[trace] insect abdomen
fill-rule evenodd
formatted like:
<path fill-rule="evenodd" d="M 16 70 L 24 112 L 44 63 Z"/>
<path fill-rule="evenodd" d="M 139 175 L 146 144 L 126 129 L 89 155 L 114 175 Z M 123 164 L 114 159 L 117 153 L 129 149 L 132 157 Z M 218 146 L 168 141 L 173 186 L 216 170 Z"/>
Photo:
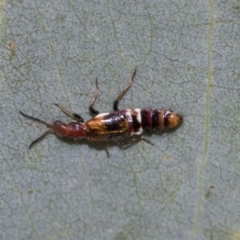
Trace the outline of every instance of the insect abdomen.
<path fill-rule="evenodd" d="M 179 115 L 172 111 L 167 111 L 159 109 L 151 110 L 153 109 L 142 109 L 141 112 L 141 121 L 142 127 L 143 129 L 148 131 L 157 130 L 163 130 L 176 127 L 182 120 L 182 116 Z"/>

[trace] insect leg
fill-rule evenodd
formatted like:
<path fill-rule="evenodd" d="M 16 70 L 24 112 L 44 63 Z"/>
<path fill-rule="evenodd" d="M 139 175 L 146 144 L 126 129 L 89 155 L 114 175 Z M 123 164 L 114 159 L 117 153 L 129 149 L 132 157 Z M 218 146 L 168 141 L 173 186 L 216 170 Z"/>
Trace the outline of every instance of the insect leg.
<path fill-rule="evenodd" d="M 135 69 L 132 76 L 131 80 L 127 85 L 120 93 L 114 102 L 113 107 L 114 111 L 118 111 L 119 110 L 118 107 L 119 102 L 124 95 L 129 89 L 133 84 L 133 81 L 136 74 L 136 69 Z"/>
<path fill-rule="evenodd" d="M 105 148 L 106 153 L 108 158 L 110 158 L 110 156 L 107 148 Z"/>
<path fill-rule="evenodd" d="M 128 141 L 124 142 L 118 142 L 119 145 L 123 148 L 127 148 L 134 144 L 135 144 L 143 140 L 144 141 L 152 145 L 154 145 L 152 142 L 142 136 L 138 138 L 129 139 Z"/>
<path fill-rule="evenodd" d="M 96 90 L 92 99 L 89 106 L 89 110 L 91 113 L 95 115 L 99 113 L 99 111 L 95 110 L 93 107 L 94 104 L 100 92 L 99 86 L 98 85 L 98 81 L 96 77 Z"/>
<path fill-rule="evenodd" d="M 55 103 L 53 104 L 61 109 L 61 111 L 62 111 L 71 117 L 75 119 L 79 122 L 84 122 L 83 118 L 78 114 L 71 112 L 63 107 L 62 105 Z"/>
<path fill-rule="evenodd" d="M 92 143 L 96 145 L 103 140 L 103 139 L 96 137 L 88 137 L 88 140 L 92 142 Z M 110 156 L 110 155 L 106 146 L 104 146 L 104 148 L 106 152 L 108 159 Z"/>
<path fill-rule="evenodd" d="M 140 140 L 142 140 L 148 143 L 153 146 L 154 144 L 149 140 L 143 137 L 142 136 Z"/>

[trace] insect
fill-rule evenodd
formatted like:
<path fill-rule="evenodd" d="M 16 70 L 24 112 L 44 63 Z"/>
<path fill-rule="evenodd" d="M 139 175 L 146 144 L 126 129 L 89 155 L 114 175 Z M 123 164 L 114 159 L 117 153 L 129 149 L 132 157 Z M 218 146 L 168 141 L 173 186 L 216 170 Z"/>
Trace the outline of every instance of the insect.
<path fill-rule="evenodd" d="M 153 145 L 149 140 L 142 136 L 143 130 L 150 131 L 162 131 L 162 130 L 174 128 L 182 122 L 183 118 L 182 116 L 172 111 L 167 111 L 160 109 L 139 109 L 141 108 L 119 110 L 118 105 L 121 99 L 133 84 L 136 73 L 136 68 L 130 81 L 124 89 L 120 93 L 113 104 L 113 108 L 114 112 L 110 113 L 100 113 L 92 107 L 93 106 L 100 92 L 97 78 L 96 81 L 96 90 L 89 106 L 89 111 L 96 116 L 85 122 L 81 116 L 66 109 L 61 104 L 54 103 L 59 109 L 77 121 L 66 123 L 57 120 L 52 123 L 30 116 L 20 111 L 20 114 L 27 118 L 43 123 L 49 129 L 45 133 L 35 140 L 29 145 L 29 148 L 49 134 L 54 134 L 60 137 L 63 137 L 77 139 L 86 139 L 91 142 L 97 142 L 113 140 L 121 146 L 127 145 L 131 145 L 142 140 Z M 109 157 L 108 151 L 107 153 Z"/>

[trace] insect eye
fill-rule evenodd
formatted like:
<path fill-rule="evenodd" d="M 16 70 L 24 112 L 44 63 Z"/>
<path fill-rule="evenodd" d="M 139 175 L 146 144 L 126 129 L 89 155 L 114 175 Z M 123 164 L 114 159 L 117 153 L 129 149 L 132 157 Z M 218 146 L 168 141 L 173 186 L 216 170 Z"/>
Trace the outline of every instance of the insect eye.
<path fill-rule="evenodd" d="M 58 120 L 57 119 L 54 123 L 55 126 L 62 124 L 60 123 L 62 122 Z"/>

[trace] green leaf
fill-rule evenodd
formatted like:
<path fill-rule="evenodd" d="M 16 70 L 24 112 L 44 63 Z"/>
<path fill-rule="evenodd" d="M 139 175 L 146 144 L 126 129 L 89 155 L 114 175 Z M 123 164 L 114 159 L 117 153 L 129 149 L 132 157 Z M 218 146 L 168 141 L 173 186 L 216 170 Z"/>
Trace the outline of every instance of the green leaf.
<path fill-rule="evenodd" d="M 0 235 L 2 239 L 149 239 L 239 239 L 240 193 L 239 189 L 240 181 L 240 72 L 239 68 L 240 52 L 240 4 L 236 1 L 109 1 L 25 1 L 2 1 L 1 16 L 0 113 L 1 122 L 0 175 L 1 202 L 0 207 Z M 71 120 L 52 104 L 58 102 L 68 109 L 79 114 L 86 120 L 90 119 L 88 107 L 95 90 L 95 78 L 98 78 L 101 93 L 94 107 L 101 112 L 111 112 L 113 101 L 129 81 L 135 67 L 138 71 L 133 86 L 120 102 L 119 108 L 156 108 L 173 109 L 184 116 L 184 123 L 174 131 L 145 135 L 155 146 L 142 142 L 124 150 L 113 144 L 108 144 L 109 159 L 102 145 L 91 145 L 84 141 L 71 141 L 50 135 L 29 150 L 28 145 L 45 131 L 45 126 L 20 116 L 19 111 L 49 121 L 59 119 L 66 122 Z"/>

